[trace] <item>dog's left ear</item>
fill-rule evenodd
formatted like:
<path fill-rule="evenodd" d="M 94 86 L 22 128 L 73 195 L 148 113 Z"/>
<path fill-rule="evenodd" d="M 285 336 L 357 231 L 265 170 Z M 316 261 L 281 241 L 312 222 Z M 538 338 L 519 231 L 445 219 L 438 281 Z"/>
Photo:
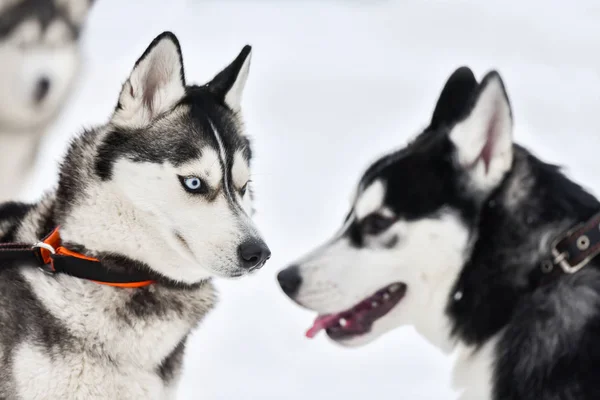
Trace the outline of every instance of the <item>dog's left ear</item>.
<path fill-rule="evenodd" d="M 487 74 L 473 96 L 472 102 L 465 117 L 457 123 L 450 131 L 449 136 L 456 149 L 457 162 L 460 168 L 468 174 L 470 182 L 476 190 L 486 193 L 498 186 L 505 175 L 511 168 L 513 156 L 512 127 L 512 113 L 508 97 L 500 75 L 494 71 Z"/>
<path fill-rule="evenodd" d="M 235 112 L 239 111 L 241 107 L 241 101 L 242 95 L 248 75 L 251 61 L 251 46 L 246 45 L 234 61 L 214 77 L 207 85 L 208 89 L 217 95 L 229 108 Z"/>
<path fill-rule="evenodd" d="M 436 130 L 445 127 L 451 126 L 462 117 L 463 117 L 471 99 L 478 86 L 478 83 L 471 69 L 465 66 L 462 66 L 454 71 L 451 76 L 447 80 L 436 104 L 428 130 Z"/>
<path fill-rule="evenodd" d="M 123 86 L 112 121 L 117 125 L 134 128 L 142 128 L 149 125 L 153 120 L 173 107 L 185 94 L 185 81 L 181 51 L 179 43 L 175 35 L 170 32 L 164 32 L 153 40 L 142 56 L 138 59 L 130 76 Z"/>

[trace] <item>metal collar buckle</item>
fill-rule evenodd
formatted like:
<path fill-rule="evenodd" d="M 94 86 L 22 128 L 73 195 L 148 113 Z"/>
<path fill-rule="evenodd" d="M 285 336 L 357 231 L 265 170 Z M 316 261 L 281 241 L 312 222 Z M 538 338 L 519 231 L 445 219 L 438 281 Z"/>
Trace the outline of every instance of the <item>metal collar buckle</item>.
<path fill-rule="evenodd" d="M 32 249 L 38 248 L 42 248 L 48 250 L 52 255 L 56 254 L 56 249 L 55 251 L 54 247 L 47 243 L 43 242 L 38 242 L 32 245 Z M 53 274 L 54 272 L 50 264 L 44 264 L 38 268 L 40 269 L 40 270 L 47 274 Z"/>
<path fill-rule="evenodd" d="M 575 232 L 579 230 L 584 224 L 580 224 L 559 236 L 552 243 L 551 249 L 553 260 L 552 258 L 552 263 L 559 266 L 565 273 L 569 274 L 573 274 L 577 272 L 588 264 L 596 255 L 592 254 L 581 261 L 575 265 L 571 265 L 568 261 L 569 257 L 569 253 L 566 251 L 560 252 L 557 248 L 558 244 L 563 240 L 571 236 Z"/>

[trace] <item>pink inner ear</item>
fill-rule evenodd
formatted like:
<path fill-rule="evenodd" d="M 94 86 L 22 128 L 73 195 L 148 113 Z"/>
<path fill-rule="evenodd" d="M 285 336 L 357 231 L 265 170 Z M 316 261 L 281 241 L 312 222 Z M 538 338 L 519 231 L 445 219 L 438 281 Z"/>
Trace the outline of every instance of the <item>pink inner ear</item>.
<path fill-rule="evenodd" d="M 498 111 L 496 110 L 493 115 L 492 115 L 488 124 L 488 128 L 486 136 L 487 138 L 486 142 L 477 160 L 483 159 L 485 167 L 486 174 L 488 173 L 490 164 L 494 149 L 495 144 L 498 134 L 497 124 L 498 120 Z"/>

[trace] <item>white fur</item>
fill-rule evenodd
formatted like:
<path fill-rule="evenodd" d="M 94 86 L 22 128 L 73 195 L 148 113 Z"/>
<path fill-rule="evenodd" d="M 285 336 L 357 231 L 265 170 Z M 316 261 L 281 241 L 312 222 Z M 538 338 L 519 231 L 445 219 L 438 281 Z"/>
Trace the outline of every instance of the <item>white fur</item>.
<path fill-rule="evenodd" d="M 232 110 L 236 111 L 240 111 L 241 107 L 242 94 L 248 77 L 252 54 L 251 51 L 246 58 L 241 68 L 235 81 L 230 89 L 227 93 L 225 97 L 225 102 Z"/>
<path fill-rule="evenodd" d="M 238 150 L 235 154 L 233 160 L 233 164 L 231 170 L 234 187 L 238 188 L 242 188 L 248 181 L 250 177 L 250 171 L 249 166 L 246 160 L 241 151 Z"/>
<path fill-rule="evenodd" d="M 119 99 L 122 108 L 116 111 L 112 121 L 115 125 L 136 128 L 142 128 L 148 126 L 154 119 L 172 108 L 185 94 L 185 84 L 182 79 L 181 73 L 182 67 L 179 51 L 176 45 L 169 37 L 165 37 L 156 44 L 134 69 L 124 86 Z"/>
<path fill-rule="evenodd" d="M 232 168 L 232 178 L 234 187 L 238 190 L 241 190 L 245 185 L 249 186 L 250 172 L 250 168 L 246 160 L 241 151 L 237 150 L 234 156 Z M 249 193 L 251 188 L 247 187 L 246 193 L 241 198 L 241 203 L 243 208 L 247 215 L 251 215 L 252 211 L 252 199 Z"/>
<path fill-rule="evenodd" d="M 489 340 L 480 348 L 475 348 L 458 342 L 454 355 L 455 359 L 453 372 L 452 387 L 460 393 L 459 400 L 487 400 L 492 398 L 492 394 L 491 390 L 493 383 L 493 363 L 495 356 L 497 340 L 497 336 Z"/>
<path fill-rule="evenodd" d="M 23 274 L 37 297 L 52 315 L 68 328 L 69 334 L 77 340 L 77 344 L 67 352 L 61 349 L 38 348 L 36 344 L 26 341 L 17 349 L 12 367 L 18 390 L 22 398 L 33 399 L 51 398 L 96 399 L 170 399 L 173 394 L 174 387 L 165 387 L 164 383 L 156 373 L 156 369 L 195 325 L 192 321 L 186 320 L 181 313 L 171 309 L 167 315 L 158 314 L 141 319 L 123 317 L 121 309 L 134 292 L 127 289 L 117 289 L 66 276 L 59 276 L 55 279 L 49 278 L 34 269 L 24 269 Z M 190 308 L 204 304 L 208 305 L 214 300 L 211 288 L 203 287 L 187 293 L 187 299 L 178 298 Z M 177 290 L 151 286 L 150 290 L 162 291 Z"/>
<path fill-rule="evenodd" d="M 377 180 L 372 183 L 366 188 L 364 190 L 357 199 L 354 209 L 356 215 L 358 219 L 361 219 L 381 208 L 384 200 L 385 192 L 385 187 L 381 181 Z"/>
<path fill-rule="evenodd" d="M 486 192 L 495 187 L 502 179 L 511 166 L 513 154 L 512 149 L 512 121 L 510 107 L 500 79 L 496 74 L 487 83 L 480 94 L 473 109 L 467 118 L 455 125 L 450 133 L 450 137 L 457 149 L 458 164 L 469 170 L 471 181 L 475 188 Z M 491 155 L 488 166 L 482 156 L 482 152 L 486 145 L 491 147 Z"/>

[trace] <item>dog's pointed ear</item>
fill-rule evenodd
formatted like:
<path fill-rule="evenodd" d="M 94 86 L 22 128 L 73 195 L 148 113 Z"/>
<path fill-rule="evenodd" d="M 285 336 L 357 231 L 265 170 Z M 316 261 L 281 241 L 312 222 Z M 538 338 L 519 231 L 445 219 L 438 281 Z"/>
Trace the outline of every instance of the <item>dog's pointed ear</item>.
<path fill-rule="evenodd" d="M 430 124 L 428 129 L 435 130 L 445 126 L 451 126 L 462 117 L 465 113 L 478 84 L 473 72 L 468 67 L 464 66 L 457 69 L 448 79 L 444 87 L 436 104 Z"/>
<path fill-rule="evenodd" d="M 487 74 L 475 93 L 470 104 L 467 108 L 466 116 L 451 129 L 449 136 L 456 149 L 456 160 L 460 168 L 466 171 L 470 179 L 470 183 L 479 191 L 487 192 L 499 185 L 505 175 L 511 168 L 513 156 L 512 127 L 512 113 L 509 100 L 500 75 L 494 71 Z"/>
<path fill-rule="evenodd" d="M 149 125 L 154 119 L 172 108 L 185 94 L 185 81 L 181 51 L 179 43 L 175 35 L 170 32 L 165 32 L 155 38 L 136 63 L 128 79 L 123 86 L 113 120 L 115 124 L 131 127 L 143 127 Z"/>
<path fill-rule="evenodd" d="M 240 110 L 242 94 L 245 86 L 249 71 L 251 60 L 251 46 L 246 45 L 242 50 L 235 60 L 213 78 L 206 86 L 221 99 L 232 110 L 236 112 Z"/>

